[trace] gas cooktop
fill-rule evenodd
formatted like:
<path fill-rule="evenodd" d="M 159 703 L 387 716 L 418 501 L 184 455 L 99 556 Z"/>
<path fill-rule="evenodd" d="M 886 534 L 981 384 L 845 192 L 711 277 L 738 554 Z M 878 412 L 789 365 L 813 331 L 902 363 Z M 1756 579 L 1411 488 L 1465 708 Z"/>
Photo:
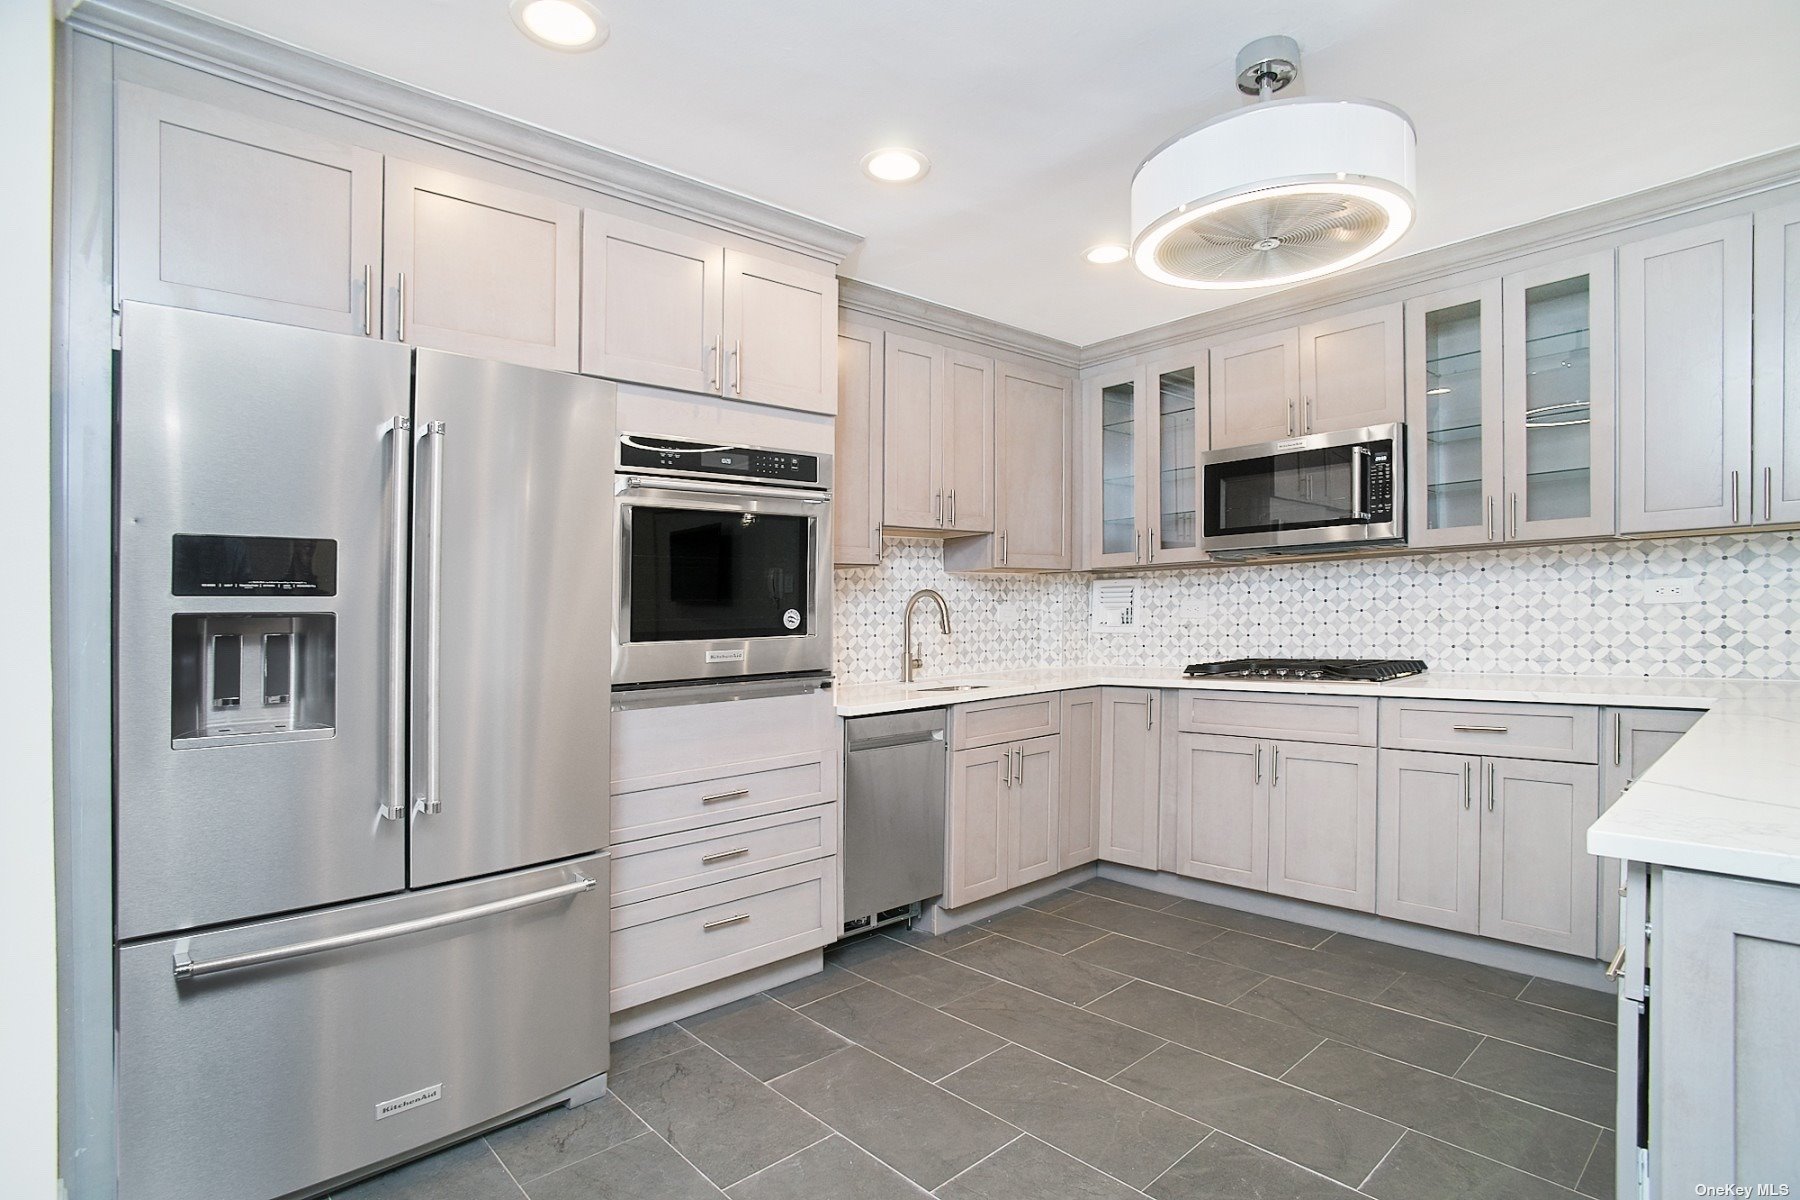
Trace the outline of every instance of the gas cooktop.
<path fill-rule="evenodd" d="M 1428 668 L 1421 660 L 1382 659 L 1247 658 L 1188 665 L 1183 674 L 1189 677 L 1245 678 L 1361 682 L 1384 682 L 1421 674 Z"/>

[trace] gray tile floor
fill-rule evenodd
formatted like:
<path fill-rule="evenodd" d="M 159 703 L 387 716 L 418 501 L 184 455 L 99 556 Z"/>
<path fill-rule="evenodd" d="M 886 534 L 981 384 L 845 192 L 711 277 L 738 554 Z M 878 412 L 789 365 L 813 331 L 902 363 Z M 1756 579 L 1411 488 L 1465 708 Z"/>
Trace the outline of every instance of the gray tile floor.
<path fill-rule="evenodd" d="M 338 1200 L 686 1200 L 884 1200 L 930 1194 L 944 1200 L 1283 1198 L 1290 1200 L 1611 1197 L 1614 1033 L 1606 994 L 1096 880 L 940 938 L 897 932 L 834 949 L 823 974 L 615 1044 L 610 1095 L 579 1110 L 555 1110 L 339 1193 Z"/>

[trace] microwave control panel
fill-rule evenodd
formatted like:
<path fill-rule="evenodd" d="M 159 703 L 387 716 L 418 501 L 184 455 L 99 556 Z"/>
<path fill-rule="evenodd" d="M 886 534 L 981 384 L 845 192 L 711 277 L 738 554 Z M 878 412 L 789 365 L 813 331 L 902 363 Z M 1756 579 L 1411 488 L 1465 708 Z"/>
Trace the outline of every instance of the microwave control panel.
<path fill-rule="evenodd" d="M 1393 476 L 1393 451 L 1390 443 L 1380 443 L 1381 447 L 1370 451 L 1367 482 L 1367 502 L 1371 520 L 1391 520 L 1393 516 L 1394 483 Z"/>
<path fill-rule="evenodd" d="M 681 475 L 765 481 L 804 486 L 823 486 L 822 465 L 828 457 L 757 447 L 719 445 L 640 435 L 624 435 L 619 438 L 619 466 L 621 470 L 642 470 Z"/>

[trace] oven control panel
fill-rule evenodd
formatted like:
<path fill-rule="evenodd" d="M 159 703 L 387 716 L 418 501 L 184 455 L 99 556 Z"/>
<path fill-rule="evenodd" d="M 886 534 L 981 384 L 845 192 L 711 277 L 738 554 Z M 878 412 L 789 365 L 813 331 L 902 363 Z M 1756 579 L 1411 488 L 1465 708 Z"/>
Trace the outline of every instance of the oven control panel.
<path fill-rule="evenodd" d="M 619 437 L 619 468 L 708 477 L 754 480 L 819 487 L 829 482 L 823 476 L 823 466 L 830 457 L 757 447 L 731 446 L 629 434 Z"/>
<path fill-rule="evenodd" d="M 1392 443 L 1384 443 L 1370 453 L 1367 483 L 1367 504 L 1373 520 L 1391 520 L 1393 513 L 1393 460 Z"/>

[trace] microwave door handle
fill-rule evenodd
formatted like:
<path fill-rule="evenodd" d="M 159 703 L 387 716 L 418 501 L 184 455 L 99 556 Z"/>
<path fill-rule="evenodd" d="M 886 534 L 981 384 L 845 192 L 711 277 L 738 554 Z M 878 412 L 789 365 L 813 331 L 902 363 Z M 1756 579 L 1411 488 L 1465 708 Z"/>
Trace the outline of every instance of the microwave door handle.
<path fill-rule="evenodd" d="M 1369 521 L 1370 515 L 1365 508 L 1366 486 L 1366 474 L 1370 452 L 1366 446 L 1356 445 L 1351 448 L 1352 464 L 1350 507 L 1352 518 L 1361 521 Z"/>

